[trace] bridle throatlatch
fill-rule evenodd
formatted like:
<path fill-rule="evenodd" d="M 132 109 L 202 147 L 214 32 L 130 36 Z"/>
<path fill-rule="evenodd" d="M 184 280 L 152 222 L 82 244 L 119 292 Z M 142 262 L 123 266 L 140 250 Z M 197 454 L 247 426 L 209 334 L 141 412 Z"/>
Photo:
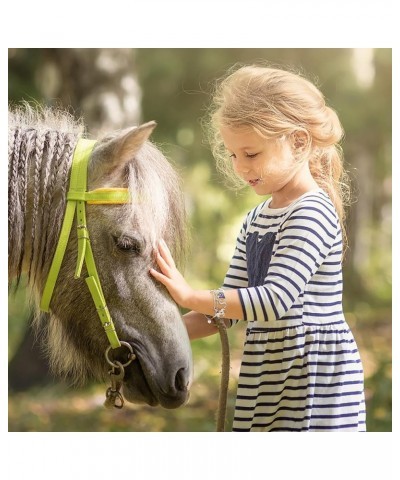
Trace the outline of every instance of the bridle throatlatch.
<path fill-rule="evenodd" d="M 130 343 L 120 341 L 117 334 L 105 300 L 93 255 L 86 219 L 85 204 L 129 204 L 131 200 L 128 188 L 103 188 L 87 191 L 87 178 L 88 162 L 96 142 L 95 140 L 79 139 L 76 146 L 72 162 L 69 190 L 67 194 L 67 205 L 59 239 L 43 292 L 40 304 L 40 309 L 45 312 L 49 312 L 51 300 L 69 239 L 75 214 L 77 219 L 76 223 L 77 227 L 78 248 L 77 261 L 75 272 L 75 279 L 80 278 L 83 265 L 85 261 L 88 276 L 85 280 L 87 284 L 101 322 L 110 344 L 105 353 L 106 359 L 113 369 L 109 371 L 112 385 L 107 391 L 107 406 L 123 407 L 123 399 L 119 392 L 124 374 L 124 367 L 136 358 Z M 123 364 L 109 359 L 110 349 L 115 349 L 123 346 L 129 349 L 128 362 Z M 115 373 L 116 368 L 120 373 Z"/>

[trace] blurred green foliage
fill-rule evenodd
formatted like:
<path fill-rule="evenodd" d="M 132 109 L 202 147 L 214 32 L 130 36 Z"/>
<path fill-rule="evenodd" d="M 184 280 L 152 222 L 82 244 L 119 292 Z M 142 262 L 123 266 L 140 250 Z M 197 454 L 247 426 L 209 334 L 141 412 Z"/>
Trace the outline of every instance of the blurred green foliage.
<path fill-rule="evenodd" d="M 227 68 L 238 62 L 248 63 L 261 61 L 293 68 L 317 83 L 329 103 L 338 113 L 346 133 L 343 143 L 346 165 L 353 180 L 354 200 L 348 214 L 348 230 L 350 246 L 344 266 L 344 303 L 346 315 L 360 349 L 366 375 L 367 427 L 369 431 L 391 431 L 391 314 L 391 116 L 392 94 L 390 49 L 366 49 L 356 52 L 352 49 L 233 49 L 141 49 L 134 51 L 138 78 L 142 93 L 142 121 L 156 120 L 158 124 L 152 138 L 178 170 L 182 177 L 192 239 L 185 274 L 189 282 L 196 288 L 212 288 L 220 285 L 224 277 L 244 215 L 262 200 L 250 191 L 229 191 L 217 173 L 200 121 L 206 112 L 214 80 L 224 74 Z M 218 398 L 220 358 L 218 337 L 194 341 L 195 377 L 191 399 L 186 407 L 173 411 L 141 406 L 129 406 L 122 412 L 107 412 L 101 406 L 104 387 L 92 385 L 85 389 L 72 390 L 60 383 L 30 392 L 10 395 L 10 430 L 64 430 L 209 431 L 214 429 L 214 416 Z M 57 100 L 43 97 L 37 73 L 47 61 L 46 49 L 11 49 L 9 59 L 9 99 L 16 102 L 25 99 L 48 103 Z M 22 290 L 9 300 L 9 358 L 15 353 L 27 320 L 26 293 Z M 232 349 L 231 385 L 229 416 L 233 410 L 234 393 L 245 327 L 240 324 L 229 332 Z M 69 49 L 58 49 L 61 57 L 80 53 Z M 79 75 L 71 71 L 71 77 L 63 81 L 79 83 Z"/>

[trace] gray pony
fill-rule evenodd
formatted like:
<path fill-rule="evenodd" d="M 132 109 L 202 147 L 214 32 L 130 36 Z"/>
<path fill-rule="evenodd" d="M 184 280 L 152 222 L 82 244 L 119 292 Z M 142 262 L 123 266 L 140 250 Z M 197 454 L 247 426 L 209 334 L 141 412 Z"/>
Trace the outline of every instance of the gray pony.
<path fill-rule="evenodd" d="M 156 123 L 150 123 L 109 134 L 96 143 L 88 167 L 88 189 L 122 187 L 129 188 L 132 201 L 125 205 L 87 205 L 87 221 L 94 255 L 105 298 L 119 337 L 132 346 L 137 358 L 126 368 L 123 389 L 124 397 L 131 402 L 176 408 L 187 402 L 192 378 L 192 359 L 189 339 L 179 310 L 164 288 L 150 277 L 149 270 L 155 263 L 155 250 L 161 237 L 166 240 L 178 260 L 184 255 L 186 241 L 184 203 L 180 181 L 174 169 L 155 145 L 148 140 Z M 81 383 L 90 378 L 106 380 L 108 368 L 104 355 L 108 342 L 83 277 L 74 280 L 77 245 L 76 228 L 72 229 L 65 256 L 52 298 L 49 314 L 40 313 L 37 308 L 58 241 L 65 209 L 71 164 L 75 147 L 84 130 L 83 123 L 63 111 L 47 108 L 36 109 L 24 104 L 9 110 L 8 172 L 9 286 L 17 288 L 22 277 L 26 279 L 32 302 L 37 310 L 35 324 L 55 373 Z"/>

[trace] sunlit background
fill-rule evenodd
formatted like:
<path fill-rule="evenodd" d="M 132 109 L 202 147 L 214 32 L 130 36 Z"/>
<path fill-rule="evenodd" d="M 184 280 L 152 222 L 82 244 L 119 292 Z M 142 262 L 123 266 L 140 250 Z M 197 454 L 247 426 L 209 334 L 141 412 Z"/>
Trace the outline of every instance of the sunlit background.
<path fill-rule="evenodd" d="M 269 62 L 279 66 L 294 68 L 315 82 L 324 94 L 328 102 L 338 113 L 346 133 L 343 144 L 346 166 L 352 178 L 354 195 L 353 203 L 348 213 L 348 231 L 350 246 L 344 265 L 344 305 L 346 317 L 360 350 L 366 376 L 367 426 L 368 431 L 392 431 L 392 328 L 391 268 L 392 216 L 391 174 L 392 62 L 391 49 L 187 49 L 9 49 L 9 101 L 15 103 L 23 99 L 40 103 L 62 105 L 84 119 L 91 139 L 111 131 L 154 119 L 159 123 L 151 138 L 182 175 L 192 240 L 184 275 L 197 288 L 215 288 L 222 283 L 244 215 L 263 199 L 246 190 L 229 191 L 215 169 L 214 162 L 201 125 L 201 118 L 205 115 L 213 82 L 235 63 Z M 102 406 L 106 386 L 95 384 L 73 389 L 48 374 L 47 365 L 32 342 L 26 293 L 23 288 L 9 298 L 9 431 L 214 431 L 218 398 L 220 363 L 219 337 L 192 341 L 195 375 L 190 401 L 185 407 L 175 410 L 129 405 L 122 411 L 106 411 Z M 228 430 L 231 421 L 245 327 L 243 322 L 229 331 L 232 353 L 230 387 L 228 406 Z"/>

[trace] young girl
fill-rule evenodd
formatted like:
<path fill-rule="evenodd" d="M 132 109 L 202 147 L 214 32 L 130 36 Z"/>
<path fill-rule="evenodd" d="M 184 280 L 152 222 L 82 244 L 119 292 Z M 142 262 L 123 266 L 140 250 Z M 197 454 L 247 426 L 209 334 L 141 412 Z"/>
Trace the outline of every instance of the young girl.
<path fill-rule="evenodd" d="M 238 385 L 233 426 L 234 431 L 366 431 L 362 365 L 354 338 L 344 318 L 342 306 L 342 270 L 344 219 L 344 202 L 347 192 L 339 145 L 343 132 L 336 113 L 326 105 L 322 94 L 314 85 L 302 77 L 284 70 L 259 66 L 244 66 L 232 72 L 220 82 L 216 90 L 211 118 L 213 151 L 225 172 L 231 172 L 261 195 L 271 196 L 247 214 L 239 234 L 234 254 L 222 288 L 216 290 L 198 291 L 190 287 L 176 268 L 167 246 L 161 242 L 157 256 L 159 271 L 152 269 L 151 274 L 164 285 L 178 304 L 191 310 L 184 318 L 191 340 L 218 332 L 211 317 L 225 318 L 228 325 L 244 319 L 248 325 Z"/>

